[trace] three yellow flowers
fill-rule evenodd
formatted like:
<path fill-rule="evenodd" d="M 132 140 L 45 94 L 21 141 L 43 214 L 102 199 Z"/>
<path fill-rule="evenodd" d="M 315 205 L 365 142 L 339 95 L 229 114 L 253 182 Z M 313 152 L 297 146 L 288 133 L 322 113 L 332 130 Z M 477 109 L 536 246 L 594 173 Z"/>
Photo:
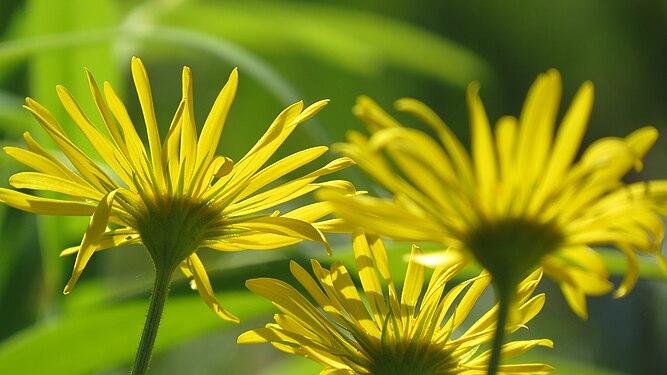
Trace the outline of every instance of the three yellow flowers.
<path fill-rule="evenodd" d="M 586 317 L 585 296 L 608 293 L 612 288 L 604 262 L 592 247 L 601 245 L 617 247 L 627 256 L 629 269 L 616 294 L 621 297 L 632 288 L 638 276 L 637 253 L 650 253 L 666 264 L 659 250 L 665 232 L 661 217 L 667 213 L 667 183 L 662 180 L 625 185 L 621 178 L 633 168 L 641 169 L 643 157 L 658 137 L 655 128 L 643 128 L 624 138 L 604 138 L 591 145 L 576 162 L 592 103 L 592 84 L 584 83 L 555 133 L 561 86 L 559 74 L 552 70 L 540 76 L 530 90 L 520 117 L 503 116 L 492 130 L 474 84 L 468 91 L 472 140 L 470 154 L 435 112 L 413 98 L 397 101 L 396 106 L 433 128 L 440 142 L 422 132 L 403 126 L 368 98 L 360 98 L 354 110 L 372 132 L 371 138 L 351 132 L 347 142 L 336 147 L 346 155 L 300 177 L 284 181 L 285 176 L 321 157 L 328 149 L 323 146 L 309 148 L 265 165 L 295 127 L 311 118 L 327 104 L 324 100 L 305 108 L 300 101 L 283 110 L 254 147 L 237 162 L 217 154 L 218 142 L 239 82 L 235 69 L 220 92 L 199 134 L 195 125 L 191 71 L 183 68 L 182 98 L 164 140 L 160 136 L 147 73 L 140 59 L 132 58 L 132 72 L 146 127 L 148 149 L 144 145 L 122 101 L 107 82 L 102 92 L 88 71 L 91 93 L 104 126 L 104 132 L 91 121 L 64 87 L 57 90 L 64 108 L 106 164 L 99 165 L 72 142 L 48 110 L 30 98 L 26 106 L 69 160 L 70 168 L 25 133 L 26 148 L 6 147 L 6 153 L 34 170 L 10 177 L 13 188 L 55 192 L 64 198 L 46 198 L 0 187 L 0 203 L 38 214 L 88 216 L 92 218 L 79 246 L 62 251 L 76 256 L 73 273 L 64 291 L 69 294 L 94 252 L 133 243 L 145 245 L 165 286 L 176 267 L 187 275 L 206 303 L 222 318 L 237 322 L 235 316 L 220 306 L 196 250 L 205 247 L 222 251 L 278 248 L 309 239 L 329 246 L 323 232 L 353 232 L 353 247 L 364 296 L 359 293 L 346 268 L 336 263 L 328 270 L 313 260 L 314 279 L 294 261 L 289 269 L 310 297 L 305 297 L 286 282 L 269 279 L 249 280 L 247 286 L 254 292 L 272 300 L 282 313 L 275 316 L 276 322 L 241 335 L 239 343 L 272 342 L 278 349 L 312 359 L 324 365 L 323 374 L 402 374 L 416 371 L 426 374 L 486 374 L 491 351 L 477 354 L 477 348 L 497 335 L 496 307 L 488 312 L 461 335 L 454 335 L 484 288 L 491 282 L 515 304 L 505 329 L 511 333 L 540 312 L 545 296 L 531 296 L 541 276 L 540 268 L 559 283 L 574 312 Z M 423 254 L 415 245 L 402 292 L 389 271 L 386 251 L 379 235 L 410 241 L 435 241 L 449 248 L 441 253 Z M 390 200 L 358 194 L 350 182 L 337 180 L 316 183 L 317 179 L 356 163 L 394 196 Z M 487 273 L 444 290 L 464 264 L 473 258 L 487 269 Z M 552 346 L 549 340 L 511 342 L 499 349 L 505 359 L 525 352 L 538 345 Z M 321 201 L 283 213 L 276 207 L 319 189 Z M 554 369 L 541 363 L 499 366 L 502 373 L 548 373 Z M 421 293 L 428 262 L 435 267 L 425 292 Z"/>

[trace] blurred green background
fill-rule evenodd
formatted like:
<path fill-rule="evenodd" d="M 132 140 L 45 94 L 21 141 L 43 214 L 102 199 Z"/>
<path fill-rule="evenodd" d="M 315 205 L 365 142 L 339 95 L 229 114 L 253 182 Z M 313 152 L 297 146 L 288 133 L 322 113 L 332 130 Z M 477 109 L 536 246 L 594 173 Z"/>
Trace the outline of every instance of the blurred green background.
<path fill-rule="evenodd" d="M 564 77 L 564 108 L 584 79 L 595 82 L 596 99 L 586 143 L 602 136 L 622 136 L 648 123 L 664 131 L 667 126 L 667 1 L 659 1 L 464 1 L 239 1 L 21 0 L 0 1 L 0 138 L 3 146 L 22 144 L 21 134 L 28 129 L 39 141 L 46 136 L 21 106 L 24 97 L 30 96 L 49 108 L 69 131 L 73 128 L 57 100 L 55 84 L 66 86 L 89 112 L 93 108 L 82 67 L 90 67 L 99 83 L 109 80 L 121 94 L 136 120 L 140 115 L 129 72 L 130 56 L 140 56 L 147 66 L 154 92 L 158 119 L 165 130 L 180 98 L 180 69 L 184 64 L 193 68 L 196 114 L 200 123 L 232 68 L 240 67 L 240 88 L 218 151 L 235 159 L 245 154 L 283 107 L 302 98 L 308 104 L 325 97 L 333 101 L 316 119 L 298 129 L 281 151 L 283 155 L 301 148 L 344 140 L 345 130 L 362 128 L 350 111 L 357 95 L 368 94 L 389 109 L 393 100 L 409 95 L 430 104 L 467 144 L 468 127 L 464 90 L 471 80 L 482 83 L 481 95 L 492 119 L 519 112 L 528 87 L 538 73 L 554 66 Z M 141 247 L 129 247 L 96 254 L 71 296 L 61 295 L 75 259 L 58 257 L 59 250 L 79 243 L 88 218 L 35 217 L 0 205 L 0 372 L 15 374 L 126 374 L 134 355 L 146 310 L 153 269 Z M 237 334 L 266 323 L 274 312 L 270 304 L 250 294 L 242 285 L 248 277 L 271 276 L 289 280 L 287 265 L 290 258 L 304 263 L 313 256 L 327 262 L 351 258 L 347 237 L 333 238 L 337 250 L 330 259 L 321 248 L 307 244 L 284 250 L 230 254 L 201 251 L 214 287 L 224 307 L 243 318 L 239 326 L 216 318 L 180 275 L 175 278 L 158 339 L 152 367 L 154 374 L 318 374 L 319 365 L 283 354 L 269 346 L 236 346 Z M 667 322 L 667 285 L 650 258 L 642 264 L 644 278 L 626 299 L 606 297 L 589 299 L 590 319 L 582 322 L 568 309 L 558 289 L 547 279 L 540 288 L 548 293 L 546 309 L 521 334 L 525 337 L 554 339 L 555 349 L 535 350 L 526 360 L 551 363 L 563 374 L 667 374 Z M 628 180 L 666 178 L 667 143 L 663 136 L 647 157 L 645 171 L 629 176 Z M 5 155 L 0 158 L 0 185 L 6 186 L 9 175 L 25 169 Z M 618 283 L 624 268 L 621 256 L 609 251 L 606 257 Z M 376 188 L 356 170 L 342 174 L 365 190 Z M 408 246 L 396 244 L 392 257 L 398 270 L 402 268 L 401 254 Z M 490 291 L 480 303 L 480 313 L 492 303 Z M 77 143 L 84 144 L 83 136 L 70 132 Z"/>

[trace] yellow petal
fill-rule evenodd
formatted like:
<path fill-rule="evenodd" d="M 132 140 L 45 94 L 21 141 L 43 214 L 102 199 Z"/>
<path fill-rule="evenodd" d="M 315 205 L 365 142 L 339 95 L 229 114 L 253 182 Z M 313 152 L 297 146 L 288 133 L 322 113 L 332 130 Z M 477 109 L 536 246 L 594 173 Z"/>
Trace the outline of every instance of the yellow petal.
<path fill-rule="evenodd" d="M 375 324 L 359 294 L 355 284 L 352 280 L 347 269 L 342 264 L 334 264 L 331 268 L 331 278 L 333 285 L 333 290 L 348 316 L 356 322 L 356 324 L 347 328 L 356 327 L 361 328 L 368 336 L 377 337 L 380 335 L 380 328 Z"/>
<path fill-rule="evenodd" d="M 97 129 L 84 113 L 67 89 L 60 85 L 56 87 L 58 95 L 63 106 L 78 127 L 102 158 L 123 181 L 128 185 L 132 183 L 131 175 L 131 168 L 125 159 L 125 157 L 109 139 Z"/>
<path fill-rule="evenodd" d="M 614 296 L 616 298 L 620 298 L 625 296 L 629 292 L 633 289 L 639 277 L 639 260 L 636 254 L 632 249 L 627 246 L 621 246 L 620 248 L 623 252 L 626 257 L 627 265 L 627 269 L 623 279 L 617 290 L 615 291 Z"/>
<path fill-rule="evenodd" d="M 537 340 L 532 340 L 512 341 L 501 346 L 501 357 L 503 361 L 511 359 L 525 353 L 538 346 L 542 346 L 550 348 L 553 348 L 553 341 L 546 339 L 541 339 Z M 488 350 L 478 356 L 472 361 L 469 362 L 470 365 L 479 364 L 485 364 L 489 361 L 491 354 L 491 350 Z"/>
<path fill-rule="evenodd" d="M 279 280 L 264 278 L 259 278 L 246 281 L 246 287 L 256 294 L 272 301 L 280 310 L 296 319 L 309 329 L 324 336 L 329 336 L 330 332 L 336 331 L 331 322 L 323 316 L 309 301 L 290 285 Z"/>
<path fill-rule="evenodd" d="M 318 178 L 339 171 L 353 164 L 349 158 L 345 157 L 334 160 L 323 167 L 300 178 L 293 180 L 239 202 L 232 204 L 224 210 L 224 214 L 239 215 L 244 215 L 264 210 L 294 199 L 317 189 L 321 186 L 311 183 Z M 226 195 L 231 193 L 230 192 L 226 191 L 220 194 Z M 242 199 L 237 196 L 235 200 Z"/>
<path fill-rule="evenodd" d="M 237 191 L 242 189 L 247 180 L 255 174 L 273 154 L 295 128 L 294 126 L 288 126 L 289 122 L 293 120 L 300 112 L 303 106 L 303 102 L 298 102 L 283 110 L 260 139 L 235 166 L 230 174 L 220 179 L 214 184 L 210 190 L 211 194 L 227 194 L 231 191 Z"/>
<path fill-rule="evenodd" d="M 530 89 L 528 94 L 519 120 L 520 124 L 519 132 L 517 136 L 517 168 L 522 171 L 523 186 L 531 189 L 537 178 L 542 173 L 547 156 L 550 152 L 555 122 L 561 96 L 561 81 L 559 73 L 555 69 L 551 69 L 545 74 L 540 75 Z"/>
<path fill-rule="evenodd" d="M 580 88 L 576 94 L 574 100 L 564 116 L 563 120 L 557 133 L 552 152 L 549 158 L 543 177 L 540 189 L 544 190 L 545 196 L 557 186 L 556 181 L 563 178 L 563 174 L 572 163 L 577 154 L 585 132 L 592 107 L 593 101 L 593 85 L 589 82 L 585 82 Z"/>
<path fill-rule="evenodd" d="M 658 138 L 658 132 L 656 128 L 652 127 L 643 127 L 633 132 L 626 137 L 626 141 L 635 153 L 636 161 L 634 166 L 636 171 L 641 171 L 643 167 L 642 160 L 651 147 L 654 145 Z"/>
<path fill-rule="evenodd" d="M 128 244 L 140 243 L 141 239 L 139 233 L 131 229 L 123 228 L 125 229 L 113 230 L 109 230 L 105 232 L 95 249 L 97 251 L 109 249 Z M 80 246 L 73 246 L 61 251 L 60 257 L 75 254 L 80 250 Z"/>
<path fill-rule="evenodd" d="M 288 156 L 273 164 L 265 168 L 250 178 L 247 185 L 239 195 L 237 199 L 241 200 L 265 186 L 302 166 L 307 164 L 324 154 L 329 149 L 324 146 L 319 146 L 297 152 Z"/>
<path fill-rule="evenodd" d="M 81 202 L 68 201 L 48 198 L 44 198 L 30 195 L 13 190 L 0 188 L 0 202 L 12 207 L 25 211 L 38 214 L 65 216 L 88 216 L 95 212 L 95 206 Z"/>
<path fill-rule="evenodd" d="M 185 107 L 184 114 L 181 119 L 182 122 L 180 135 L 181 137 L 180 143 L 181 147 L 180 154 L 180 163 L 185 165 L 184 169 L 188 184 L 194 172 L 194 164 L 196 161 L 197 140 L 198 138 L 196 126 L 194 112 L 193 89 L 192 84 L 192 75 L 190 67 L 183 67 L 182 78 L 182 98 L 185 102 Z"/>
<path fill-rule="evenodd" d="M 364 196 L 359 196 L 352 198 L 336 192 L 322 190 L 317 192 L 316 196 L 319 200 L 330 202 L 334 207 L 336 214 L 347 221 L 370 233 L 391 233 L 392 238 L 399 240 L 414 241 L 436 241 L 441 240 L 449 241 L 451 238 L 443 238 L 442 228 L 428 218 L 406 210 L 393 202 L 386 200 Z M 405 221 L 413 224 L 409 226 L 404 225 Z"/>
<path fill-rule="evenodd" d="M 29 167 L 39 172 L 45 173 L 67 179 L 75 181 L 76 183 L 88 185 L 85 181 L 76 175 L 64 165 L 40 154 L 20 148 L 12 147 L 4 147 L 5 152 L 16 160 Z"/>
<path fill-rule="evenodd" d="M 125 156 L 129 156 L 125 142 L 107 107 L 104 101 L 103 97 L 93 76 L 90 70 L 85 68 L 90 90 L 97 109 L 105 124 L 107 130 L 117 146 Z"/>
<path fill-rule="evenodd" d="M 180 165 L 180 157 L 179 153 L 181 137 L 180 137 L 182 122 L 181 118 L 185 107 L 185 100 L 181 100 L 172 120 L 166 137 L 162 146 L 161 164 L 165 171 L 167 179 L 166 181 L 168 191 L 173 191 L 175 187 L 183 184 L 183 181 L 180 181 L 181 166 Z M 182 190 L 178 192 L 173 194 L 182 194 Z"/>
<path fill-rule="evenodd" d="M 42 173 L 32 172 L 20 172 L 10 177 L 9 182 L 13 187 L 21 189 L 29 189 L 47 191 L 51 191 L 75 197 L 79 197 L 99 200 L 104 194 L 88 186 L 78 184 L 70 180 L 55 176 Z"/>
<path fill-rule="evenodd" d="M 585 294 L 579 289 L 568 284 L 561 284 L 561 289 L 566 300 L 571 309 L 582 319 L 587 319 L 587 307 L 585 298 Z"/>
<path fill-rule="evenodd" d="M 309 240 L 322 243 L 326 246 L 328 254 L 332 252 L 326 239 L 323 234 L 309 223 L 296 219 L 285 217 L 264 217 L 254 220 L 240 223 L 235 226 L 244 229 L 276 234 L 305 240 Z"/>
<path fill-rule="evenodd" d="M 412 317 L 414 314 L 415 310 L 424 282 L 424 278 L 425 270 L 424 266 L 416 262 L 409 262 L 405 276 L 403 289 L 401 295 L 401 299 L 400 303 L 403 308 L 403 314 L 401 315 Z M 411 255 L 415 256 L 423 253 L 420 248 L 414 245 L 412 245 Z"/>
<path fill-rule="evenodd" d="M 83 237 L 75 262 L 73 271 L 70 279 L 64 289 L 64 294 L 69 294 L 72 289 L 101 241 L 108 223 L 111 212 L 113 201 L 118 190 L 113 190 L 104 196 L 104 197 L 99 203 L 92 216 L 87 230 Z"/>
<path fill-rule="evenodd" d="M 343 314 L 339 308 L 339 305 L 335 305 L 327 295 L 322 290 L 317 284 L 310 274 L 298 264 L 294 261 L 290 261 L 290 270 L 292 274 L 297 280 L 306 290 L 322 309 L 340 324 L 347 325 L 347 317 L 343 315 Z M 310 263 L 316 263 L 319 267 L 319 263 L 313 259 Z"/>
<path fill-rule="evenodd" d="M 496 153 L 489 123 L 486 113 L 478 93 L 479 89 L 478 85 L 473 84 L 469 86 L 467 94 L 471 125 L 472 149 L 473 158 L 475 166 L 475 175 L 479 184 L 482 201 L 480 204 L 487 209 L 486 205 L 493 201 L 497 186 L 497 166 Z"/>
<path fill-rule="evenodd" d="M 408 98 L 398 100 L 395 104 L 396 108 L 401 111 L 405 111 L 420 119 L 432 128 L 437 132 L 442 143 L 450 155 L 455 166 L 462 183 L 468 186 L 473 186 L 472 168 L 469 154 L 459 140 L 451 130 L 433 110 L 420 101 Z"/>
<path fill-rule="evenodd" d="M 199 293 L 202 298 L 215 313 L 222 318 L 228 321 L 238 323 L 239 319 L 221 307 L 214 293 L 205 269 L 198 256 L 194 253 L 187 258 L 187 264 Z"/>
<path fill-rule="evenodd" d="M 299 124 L 305 122 L 313 117 L 323 109 L 330 101 L 329 99 L 325 99 L 316 102 L 305 108 L 292 122 L 293 125 Z"/>
<path fill-rule="evenodd" d="M 104 93 L 110 110 L 116 120 L 120 126 L 123 138 L 126 145 L 128 154 L 126 156 L 129 163 L 133 165 L 132 169 L 137 175 L 136 177 L 144 181 L 148 181 L 150 175 L 149 170 L 148 158 L 143 144 L 129 115 L 125 106 L 109 83 L 105 81 L 104 86 Z"/>
<path fill-rule="evenodd" d="M 163 169 L 161 163 L 162 158 L 161 143 L 159 131 L 154 108 L 152 94 L 147 72 L 141 59 L 133 56 L 131 65 L 132 75 L 140 103 L 146 127 L 150 150 L 152 165 L 152 169 L 156 176 L 157 180 L 159 186 L 164 186 L 164 178 Z"/>
<path fill-rule="evenodd" d="M 374 259 L 368 240 L 364 234 L 356 231 L 353 235 L 353 249 L 359 276 L 364 292 L 368 299 L 375 321 L 380 322 L 387 314 L 387 305 L 384 297 L 383 288 L 378 275 L 375 264 Z"/>
<path fill-rule="evenodd" d="M 27 106 L 25 107 L 29 110 L 76 168 L 84 177 L 90 183 L 102 191 L 108 191 L 118 187 L 116 182 L 108 176 L 106 172 L 102 169 L 75 145 L 71 141 L 63 132 L 63 130 L 57 122 L 51 122 L 48 119 L 52 117 L 43 107 L 28 97 L 26 100 Z"/>
<path fill-rule="evenodd" d="M 216 153 L 217 148 L 225 122 L 236 93 L 238 85 L 238 72 L 236 68 L 231 73 L 227 82 L 219 94 L 204 124 L 197 146 L 197 152 L 196 165 L 203 164 L 208 164 Z"/>
<path fill-rule="evenodd" d="M 382 109 L 377 103 L 367 96 L 360 96 L 353 108 L 353 114 L 363 121 L 371 133 L 373 133 L 382 129 L 394 127 L 401 127 L 400 123 L 399 123 Z"/>

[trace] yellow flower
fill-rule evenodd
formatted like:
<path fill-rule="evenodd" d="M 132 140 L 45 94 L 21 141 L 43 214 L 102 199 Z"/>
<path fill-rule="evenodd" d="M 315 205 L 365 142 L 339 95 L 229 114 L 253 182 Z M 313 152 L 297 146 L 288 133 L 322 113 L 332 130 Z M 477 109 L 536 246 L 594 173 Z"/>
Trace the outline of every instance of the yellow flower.
<path fill-rule="evenodd" d="M 505 116 L 498 121 L 493 134 L 475 84 L 470 85 L 467 96 L 471 122 L 472 151 L 470 155 L 445 123 L 427 105 L 412 99 L 403 99 L 396 102 L 397 109 L 411 114 L 434 130 L 440 142 L 417 130 L 406 128 L 367 97 L 360 98 L 354 110 L 373 133 L 369 139 L 358 133 L 350 133 L 347 142 L 338 148 L 357 162 L 359 166 L 393 194 L 393 200 L 361 196 L 351 198 L 336 194 L 322 194 L 322 198 L 333 200 L 338 215 L 368 231 L 410 241 L 436 241 L 459 250 L 458 255 L 437 253 L 423 256 L 421 261 L 434 263 L 467 260 L 472 256 L 492 274 L 496 282 L 509 288 L 538 267 L 559 283 L 571 307 L 579 316 L 586 317 L 585 295 L 602 295 L 612 289 L 605 263 L 592 246 L 610 246 L 620 249 L 627 257 L 629 268 L 615 296 L 622 296 L 632 289 L 638 276 L 637 253 L 655 255 L 664 267 L 665 261 L 659 250 L 665 231 L 659 214 L 664 214 L 667 181 L 655 181 L 626 184 L 621 179 L 633 168 L 641 170 L 643 157 L 657 139 L 657 130 L 651 127 L 642 128 L 623 138 L 602 138 L 588 147 L 579 160 L 575 161 L 585 131 L 593 100 L 593 86 L 589 81 L 583 84 L 563 118 L 558 131 L 554 131 L 561 93 L 561 80 L 557 71 L 551 70 L 539 76 L 530 90 L 519 118 Z"/>
<path fill-rule="evenodd" d="M 330 205 L 316 203 L 282 214 L 278 211 L 266 213 L 270 209 L 324 186 L 347 190 L 353 189 L 349 183 L 342 181 L 314 183 L 318 177 L 332 173 L 351 164 L 349 158 L 340 158 L 306 175 L 286 182 L 276 183 L 287 174 L 315 160 L 328 150 L 323 146 L 310 148 L 286 157 L 261 169 L 296 126 L 314 116 L 328 101 L 320 101 L 304 109 L 302 102 L 295 103 L 281 112 L 258 143 L 237 163 L 216 153 L 223 126 L 237 89 L 238 75 L 235 68 L 214 104 L 198 136 L 194 119 L 191 70 L 184 66 L 182 77 L 182 99 L 164 140 L 160 139 L 147 72 L 139 58 L 133 58 L 131 68 L 145 123 L 149 147 L 145 148 L 122 102 L 108 82 L 102 95 L 90 72 L 86 71 L 93 99 L 108 135 L 102 132 L 82 111 L 70 93 L 63 87 L 56 88 L 59 98 L 73 121 L 90 142 L 105 163 L 100 165 L 74 145 L 48 110 L 32 99 L 26 99 L 27 107 L 75 168 L 70 168 L 41 146 L 26 132 L 24 136 L 28 149 L 6 147 L 5 152 L 36 171 L 14 174 L 9 183 L 16 188 L 59 193 L 63 198 L 46 198 L 0 188 L 0 202 L 35 214 L 91 216 L 90 224 L 79 246 L 65 250 L 63 254 L 76 254 L 74 269 L 63 293 L 70 292 L 94 252 L 126 244 L 141 243 L 147 248 L 157 270 L 163 270 L 169 275 L 180 266 L 207 304 L 222 318 L 234 321 L 238 320 L 219 305 L 196 250 L 202 246 L 222 251 L 275 248 L 307 240 L 328 244 L 315 222 L 331 212 Z"/>
<path fill-rule="evenodd" d="M 379 237 L 355 233 L 353 237 L 353 249 L 364 295 L 358 292 L 346 267 L 336 263 L 328 271 L 315 260 L 311 261 L 315 279 L 294 261 L 290 265 L 292 274 L 316 304 L 283 281 L 266 278 L 249 280 L 246 284 L 251 291 L 271 300 L 282 313 L 274 315 L 275 323 L 243 333 L 238 340 L 239 344 L 270 342 L 280 350 L 305 357 L 322 364 L 325 368 L 319 374 L 374 374 L 393 375 L 408 374 L 439 375 L 450 374 L 482 375 L 487 373 L 487 363 L 490 351 L 478 352 L 479 347 L 493 339 L 497 306 L 490 310 L 466 328 L 462 325 L 490 281 L 489 275 L 485 272 L 474 278 L 449 287 L 449 283 L 462 268 L 461 264 L 436 268 L 424 292 L 425 266 L 414 262 L 409 262 L 402 291 L 399 295 L 390 271 L 385 247 Z M 544 294 L 532 296 L 542 274 L 537 270 L 521 283 L 517 296 L 517 312 L 506 330 L 511 333 L 523 326 L 541 311 L 545 300 Z M 508 342 L 502 347 L 502 355 L 505 360 L 518 356 L 537 346 L 553 347 L 552 341 L 545 339 Z M 539 364 L 502 364 L 498 370 L 505 374 L 545 374 L 554 371 L 551 366 Z M 413 245 L 411 257 L 419 256 L 421 250 Z"/>

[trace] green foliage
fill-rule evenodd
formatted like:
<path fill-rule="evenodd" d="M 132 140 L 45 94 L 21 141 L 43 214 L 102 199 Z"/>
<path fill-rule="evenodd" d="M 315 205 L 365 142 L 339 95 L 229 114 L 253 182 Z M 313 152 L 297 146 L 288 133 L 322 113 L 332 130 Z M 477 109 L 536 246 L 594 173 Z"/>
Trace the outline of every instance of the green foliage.
<path fill-rule="evenodd" d="M 147 303 L 142 299 L 109 305 L 100 304 L 91 310 L 75 311 L 56 321 L 47 321 L 25 330 L 0 345 L 0 362 L 4 371 L 15 373 L 84 375 L 126 366 L 133 358 L 138 344 L 137 337 L 141 331 Z M 161 323 L 160 332 L 156 345 L 156 354 L 173 346 L 211 332 L 227 328 L 232 324 L 223 321 L 213 314 L 197 295 L 189 297 L 174 297 L 169 299 L 165 315 Z M 225 300 L 234 307 L 234 312 L 247 319 L 267 311 L 267 306 L 257 304 L 258 298 L 247 293 L 235 292 L 228 295 Z M 39 353 L 38 359 L 34 354 Z"/>

